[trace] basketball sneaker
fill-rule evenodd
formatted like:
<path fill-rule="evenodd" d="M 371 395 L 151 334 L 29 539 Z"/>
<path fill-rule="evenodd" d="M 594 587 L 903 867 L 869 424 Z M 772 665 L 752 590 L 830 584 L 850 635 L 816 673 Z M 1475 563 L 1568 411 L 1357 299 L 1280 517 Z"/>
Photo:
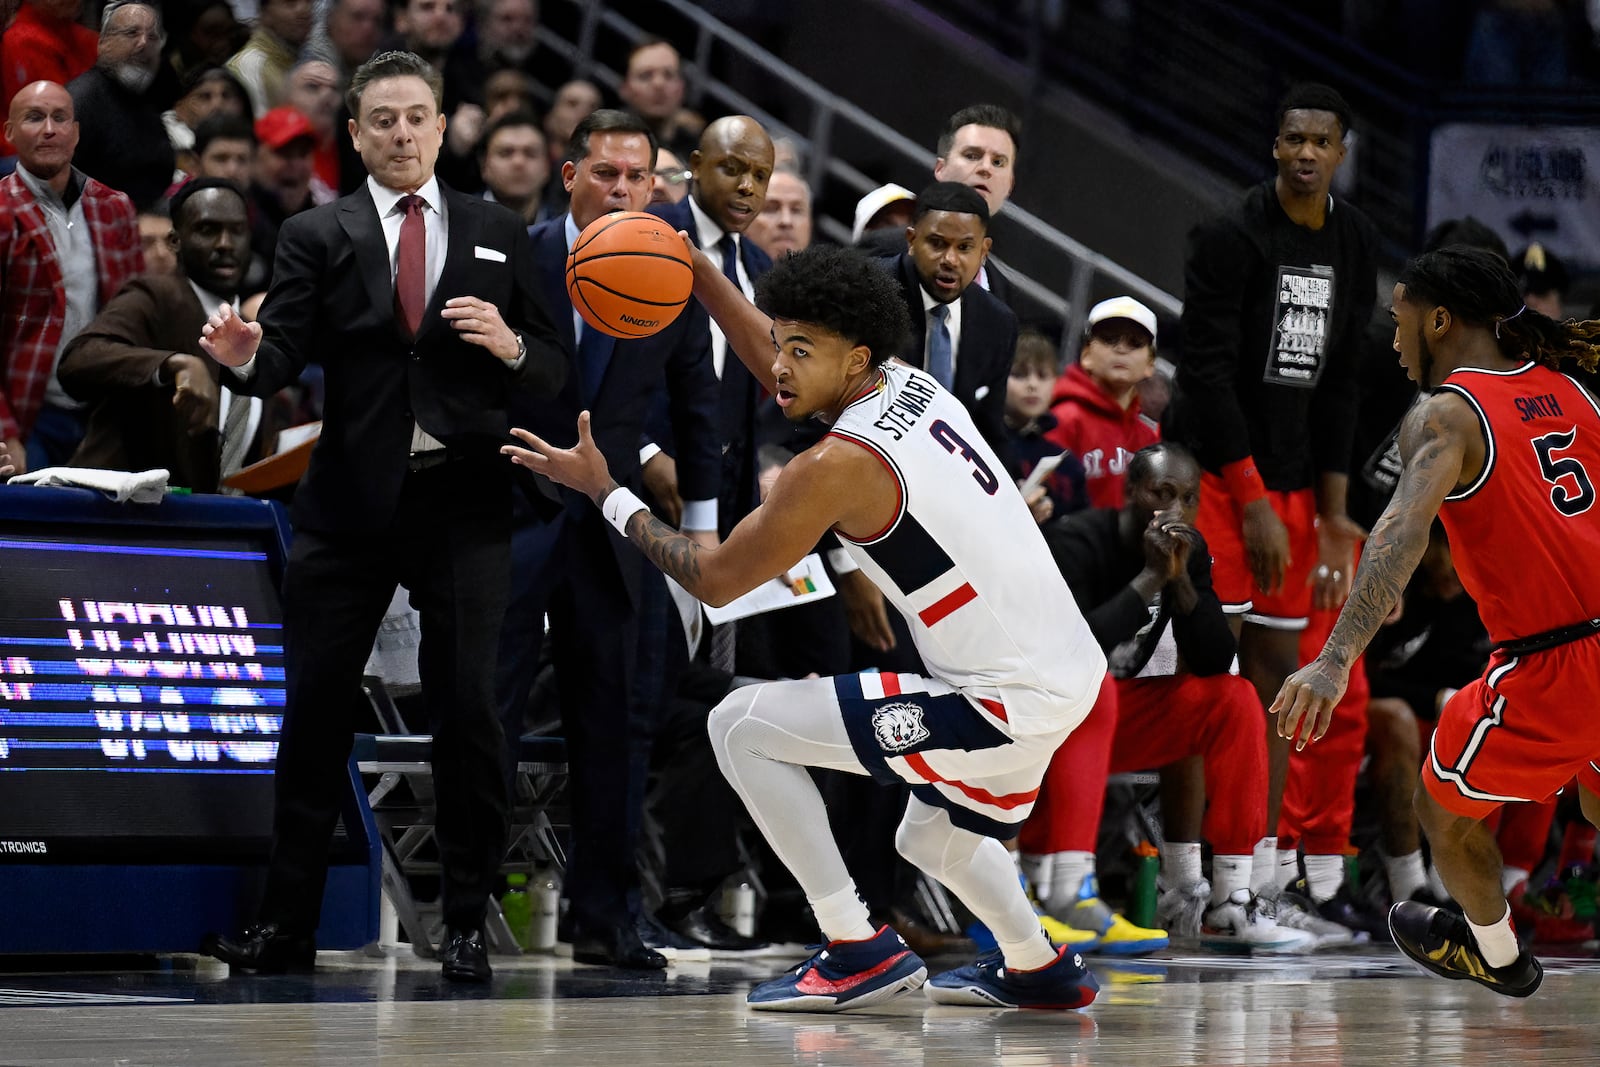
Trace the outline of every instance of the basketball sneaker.
<path fill-rule="evenodd" d="M 1411 959 L 1426 970 L 1448 979 L 1474 981 L 1502 995 L 1527 998 L 1539 987 L 1543 976 L 1542 966 L 1525 948 L 1509 966 L 1495 968 L 1483 959 L 1465 918 L 1445 910 L 1408 901 L 1395 903 L 1389 913 L 1389 923 L 1395 944 Z"/>
<path fill-rule="evenodd" d="M 1203 914 L 1198 942 L 1205 948 L 1232 953 L 1299 954 L 1312 951 L 1316 944 L 1315 936 L 1306 931 L 1278 925 L 1274 908 L 1269 902 L 1245 889 L 1238 889 L 1222 904 L 1208 907 Z"/>
<path fill-rule="evenodd" d="M 1269 887 L 1258 894 L 1258 908 L 1267 914 L 1280 926 L 1309 933 L 1314 939 L 1313 950 L 1343 947 L 1369 940 L 1366 934 L 1358 935 L 1348 927 L 1321 917 L 1310 899 L 1291 890 Z"/>
<path fill-rule="evenodd" d="M 981 956 L 976 963 L 936 975 L 924 987 L 926 995 L 936 1003 L 963 1006 L 1071 1010 L 1085 1007 L 1095 999 L 1100 985 L 1085 967 L 1081 956 L 1064 947 L 1058 949 L 1055 960 L 1041 968 L 1025 971 L 1007 968 L 999 951 Z"/>
<path fill-rule="evenodd" d="M 747 1004 L 754 1010 L 831 1012 L 846 1010 L 881 1002 L 922 986 L 927 976 L 926 965 L 890 927 L 882 926 L 873 938 L 851 941 L 831 941 L 810 958 L 781 975 L 754 987 L 747 997 Z"/>
<path fill-rule="evenodd" d="M 1092 948 L 1103 955 L 1134 956 L 1154 952 L 1169 946 L 1169 937 L 1166 930 L 1140 927 L 1111 909 L 1098 895 L 1097 876 L 1091 873 L 1085 876 L 1075 895 L 1049 913 L 1073 929 L 1092 932 L 1099 940 Z M 1080 952 L 1086 950 L 1074 944 L 1073 948 Z M 1063 944 L 1052 936 L 1052 941 Z"/>

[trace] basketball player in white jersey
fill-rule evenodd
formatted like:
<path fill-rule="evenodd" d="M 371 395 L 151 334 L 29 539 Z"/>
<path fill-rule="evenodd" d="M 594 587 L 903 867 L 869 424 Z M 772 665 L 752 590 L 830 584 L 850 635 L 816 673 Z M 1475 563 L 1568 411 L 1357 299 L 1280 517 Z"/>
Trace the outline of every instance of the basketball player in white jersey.
<path fill-rule="evenodd" d="M 713 260 L 696 254 L 696 293 L 722 327 L 733 348 L 793 422 L 816 416 L 832 427 L 826 438 L 787 464 L 763 503 L 716 549 L 706 549 L 654 519 L 638 499 L 613 481 L 581 415 L 577 447 L 558 451 L 524 430 L 512 431 L 532 449 L 504 448 L 514 461 L 590 496 L 614 525 L 668 574 L 707 604 L 722 605 L 794 566 L 830 530 L 906 619 L 930 677 L 870 674 L 768 683 L 735 690 L 710 714 L 709 731 L 721 767 L 772 846 L 805 891 L 828 944 L 807 962 L 753 989 L 747 1000 L 756 1009 L 826 1011 L 865 1006 L 923 985 L 927 967 L 888 926 L 874 930 L 829 831 L 823 803 L 805 767 L 822 767 L 910 783 L 912 796 L 895 841 L 903 856 L 949 887 L 996 936 L 1000 951 L 928 981 L 927 993 L 940 1004 L 1077 1009 L 1092 1001 L 1099 986 L 1072 951 L 1054 949 L 1043 934 L 1004 845 L 1031 811 L 1050 755 L 1093 706 L 1107 665 L 1021 496 L 961 405 L 929 375 L 888 358 L 908 326 L 896 281 L 851 251 L 820 246 L 782 259 L 760 284 L 761 312 L 727 282 Z"/>

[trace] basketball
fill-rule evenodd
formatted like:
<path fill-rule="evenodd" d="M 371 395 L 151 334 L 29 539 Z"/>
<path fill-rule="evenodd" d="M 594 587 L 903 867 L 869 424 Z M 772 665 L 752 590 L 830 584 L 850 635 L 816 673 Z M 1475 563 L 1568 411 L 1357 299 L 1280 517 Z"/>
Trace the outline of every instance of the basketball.
<path fill-rule="evenodd" d="M 581 233 L 568 256 L 565 281 L 572 305 L 588 325 L 616 338 L 638 338 L 653 335 L 674 320 L 691 295 L 693 274 L 689 251 L 676 231 L 661 219 L 648 213 L 618 212 L 597 218 Z"/>

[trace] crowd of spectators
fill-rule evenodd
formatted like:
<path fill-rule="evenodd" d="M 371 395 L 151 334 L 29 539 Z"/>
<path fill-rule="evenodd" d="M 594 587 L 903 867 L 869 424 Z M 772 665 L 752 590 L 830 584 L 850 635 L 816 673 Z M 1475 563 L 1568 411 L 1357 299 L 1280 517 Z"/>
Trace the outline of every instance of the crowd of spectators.
<path fill-rule="evenodd" d="M 1393 428 L 1415 391 L 1395 376 L 1369 223 L 1330 191 L 1353 120 L 1335 91 L 1302 86 L 1276 115 L 1275 175 L 1191 235 L 1182 324 L 1164 324 L 1133 295 L 1113 296 L 1091 308 L 1072 363 L 1015 313 L 1015 288 L 993 258 L 992 221 L 1005 210 L 1026 136 L 1014 114 L 986 103 L 960 109 L 942 127 L 923 188 L 883 185 L 862 196 L 848 224 L 852 240 L 898 281 L 912 329 L 896 355 L 942 382 L 1009 466 L 1112 667 L 1093 714 L 1063 745 L 1017 855 L 1049 933 L 1079 949 L 1143 953 L 1178 937 L 1296 952 L 1384 934 L 1376 901 L 1437 896 L 1406 794 L 1440 702 L 1480 670 L 1487 646 L 1441 535 L 1342 713 L 1343 740 L 1313 766 L 1273 737 L 1261 710 L 1287 674 L 1314 653 L 1352 578 L 1359 540 L 1394 485 Z M 176 485 L 213 493 L 250 460 L 273 453 L 279 430 L 322 417 L 321 369 L 313 364 L 273 397 L 246 397 L 198 345 L 205 318 L 226 302 L 249 320 L 271 292 L 284 223 L 365 188 L 369 168 L 352 141 L 351 74 L 383 50 L 414 52 L 442 77 L 441 184 L 509 210 L 531 235 L 531 271 L 572 370 L 560 396 L 510 405 L 513 419 L 559 443 L 583 406 L 620 480 L 636 486 L 662 518 L 712 545 L 758 505 L 773 472 L 821 438 L 822 427 L 789 427 L 694 302 L 656 339 L 611 343 L 577 321 L 561 280 L 566 251 L 586 224 L 612 210 L 652 210 L 723 264 L 727 278 L 752 298 L 774 260 L 819 240 L 811 190 L 792 146 L 748 116 L 701 115 L 686 107 L 683 59 L 671 42 L 647 38 L 622 57 L 616 104 L 539 45 L 537 0 L 358 0 L 109 2 L 88 29 L 81 0 L 27 0 L 0 38 L 0 83 L 8 106 L 0 190 L 0 461 L 17 473 L 59 465 L 169 470 Z M 573 859 L 563 935 L 587 961 L 650 969 L 701 952 L 758 953 L 770 941 L 809 940 L 801 901 L 719 780 L 695 718 L 748 678 L 920 670 L 902 622 L 837 545 L 819 544 L 838 597 L 716 628 L 685 616 L 658 574 L 613 542 L 594 509 L 527 506 L 519 499 L 512 540 L 513 582 L 494 688 L 504 734 L 561 723 L 574 759 Z M 892 846 L 900 795 L 826 781 L 854 877 L 873 911 L 923 948 L 951 947 Z M 1164 841 L 1161 905 L 1136 923 L 1100 900 L 1096 858 L 1124 863 L 1128 840 L 1104 849 L 1100 814 L 1110 774 L 1160 770 Z M 1556 3 L 1481 4 L 1469 67 L 1490 79 L 1551 70 L 1549 33 L 1511 57 L 1517 27 L 1566 16 Z M 1557 805 L 1504 822 L 1508 890 L 1535 915 L 1561 909 L 1537 883 Z M 1569 279 L 1557 256 L 1536 245 L 1508 258 L 1524 277 L 1528 306 L 1557 314 Z M 756 930 L 734 930 L 718 912 L 719 892 L 751 864 L 763 875 L 764 913 Z M 1375 815 L 1366 888 L 1347 875 L 1359 783 Z M 664 853 L 642 893 L 636 859 L 647 827 Z M 1429 242 L 1499 244 L 1467 219 Z M 1182 357 L 1171 377 L 1156 352 L 1174 327 Z"/>

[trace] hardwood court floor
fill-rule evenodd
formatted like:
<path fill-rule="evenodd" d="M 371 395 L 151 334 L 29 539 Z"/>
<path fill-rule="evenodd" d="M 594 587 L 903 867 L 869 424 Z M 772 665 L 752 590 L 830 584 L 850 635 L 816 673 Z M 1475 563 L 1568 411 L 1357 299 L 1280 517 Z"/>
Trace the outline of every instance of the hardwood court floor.
<path fill-rule="evenodd" d="M 782 969 L 783 961 L 689 964 L 643 979 L 545 957 L 496 961 L 496 980 L 487 990 L 442 986 L 435 967 L 408 956 L 386 959 L 325 953 L 315 977 L 228 978 L 222 966 L 182 957 L 146 971 L 0 974 L 0 1064 L 523 1064 L 689 1067 L 730 1064 L 890 1067 L 1101 1065 L 1296 1065 L 1300 1067 L 1477 1067 L 1599 1064 L 1600 960 L 1546 957 L 1547 981 L 1533 999 L 1512 1001 L 1467 984 L 1426 977 L 1387 947 L 1277 961 L 1172 953 L 1130 965 L 1090 958 L 1103 990 L 1093 1007 L 1082 1013 L 1032 1013 L 935 1007 L 917 992 L 876 1009 L 844 1015 L 784 1015 L 748 1012 L 742 1000 L 750 984 Z"/>

